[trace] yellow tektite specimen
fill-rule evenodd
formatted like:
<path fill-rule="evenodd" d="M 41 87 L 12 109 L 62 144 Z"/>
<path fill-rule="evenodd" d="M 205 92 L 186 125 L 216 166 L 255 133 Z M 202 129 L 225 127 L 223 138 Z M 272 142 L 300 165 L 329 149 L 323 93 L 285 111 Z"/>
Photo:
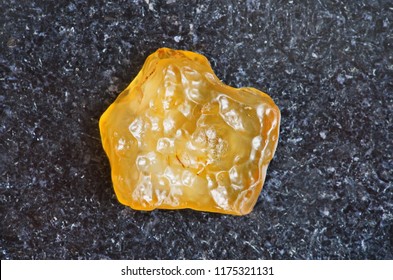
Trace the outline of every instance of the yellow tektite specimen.
<path fill-rule="evenodd" d="M 222 83 L 215 75 L 207 59 L 202 55 L 188 51 L 184 51 L 161 48 L 149 56 L 138 75 L 101 117 L 99 124 L 104 149 L 109 158 L 112 171 L 112 181 L 118 200 L 134 209 L 140 210 L 192 208 L 196 210 L 238 215 L 244 215 L 252 210 L 262 189 L 268 165 L 275 152 L 279 135 L 280 111 L 271 98 L 266 94 L 253 88 L 232 88 Z"/>

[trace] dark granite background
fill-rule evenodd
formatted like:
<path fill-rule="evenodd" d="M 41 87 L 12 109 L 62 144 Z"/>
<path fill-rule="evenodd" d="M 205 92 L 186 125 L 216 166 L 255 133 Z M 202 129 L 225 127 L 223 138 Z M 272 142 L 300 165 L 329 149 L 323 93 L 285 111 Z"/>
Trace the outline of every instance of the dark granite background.
<path fill-rule="evenodd" d="M 37 1 L 6 0 L 0 2 L 0 193 L 0 259 L 306 259 L 393 259 L 393 1 L 197 1 L 140 1 Z M 270 94 L 282 111 L 281 137 L 275 158 L 271 163 L 260 199 L 252 213 L 242 218 L 187 210 L 173 211 L 136 212 L 119 204 L 112 189 L 108 162 L 101 146 L 97 119 L 136 75 L 147 56 L 158 48 L 163 46 L 200 52 L 208 57 L 217 75 L 226 83 L 236 87 L 253 86 Z"/>

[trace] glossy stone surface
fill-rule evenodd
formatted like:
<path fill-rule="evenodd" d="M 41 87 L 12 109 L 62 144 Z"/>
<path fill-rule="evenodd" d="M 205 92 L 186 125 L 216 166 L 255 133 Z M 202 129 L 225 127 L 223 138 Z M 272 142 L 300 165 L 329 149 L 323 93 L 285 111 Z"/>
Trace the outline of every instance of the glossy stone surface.
<path fill-rule="evenodd" d="M 163 48 L 149 56 L 139 74 L 100 118 L 100 128 L 103 146 L 109 158 L 112 170 L 112 181 L 118 200 L 134 209 L 142 210 L 191 208 L 197 210 L 238 215 L 247 214 L 252 210 L 262 189 L 268 165 L 274 154 L 278 141 L 280 117 L 280 111 L 268 95 L 253 88 L 244 88 L 236 89 L 223 84 L 214 74 L 207 59 L 202 55 L 187 51 L 179 51 Z"/>

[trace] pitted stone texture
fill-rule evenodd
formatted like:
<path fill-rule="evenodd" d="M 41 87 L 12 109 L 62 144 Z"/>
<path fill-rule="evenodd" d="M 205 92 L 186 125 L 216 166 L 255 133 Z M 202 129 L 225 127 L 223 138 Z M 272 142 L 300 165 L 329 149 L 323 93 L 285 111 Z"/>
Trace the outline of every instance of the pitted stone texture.
<path fill-rule="evenodd" d="M 139 74 L 100 118 L 100 128 L 103 145 L 111 163 L 113 186 L 120 202 L 137 210 L 152 210 L 156 208 L 172 209 L 191 208 L 197 210 L 240 215 L 249 213 L 255 204 L 264 182 L 268 165 L 274 154 L 277 144 L 279 132 L 280 111 L 269 96 L 253 88 L 243 88 L 237 89 L 224 85 L 214 74 L 207 59 L 202 55 L 187 51 L 178 51 L 162 48 L 149 56 Z"/>

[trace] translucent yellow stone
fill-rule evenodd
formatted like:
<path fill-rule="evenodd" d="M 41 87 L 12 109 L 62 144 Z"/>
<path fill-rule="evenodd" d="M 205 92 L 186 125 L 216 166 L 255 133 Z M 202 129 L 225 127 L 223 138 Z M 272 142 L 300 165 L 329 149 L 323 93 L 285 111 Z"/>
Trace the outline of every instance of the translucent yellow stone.
<path fill-rule="evenodd" d="M 215 75 L 207 59 L 202 55 L 192 52 L 161 48 L 149 56 L 138 75 L 105 112 L 102 116 L 99 123 L 103 146 L 111 164 L 113 186 L 118 199 L 121 203 L 138 210 L 169 209 L 191 208 L 196 210 L 238 215 L 247 214 L 253 209 L 264 183 L 267 167 L 275 152 L 279 135 L 280 111 L 271 98 L 266 94 L 253 88 L 232 88 L 222 83 Z"/>

